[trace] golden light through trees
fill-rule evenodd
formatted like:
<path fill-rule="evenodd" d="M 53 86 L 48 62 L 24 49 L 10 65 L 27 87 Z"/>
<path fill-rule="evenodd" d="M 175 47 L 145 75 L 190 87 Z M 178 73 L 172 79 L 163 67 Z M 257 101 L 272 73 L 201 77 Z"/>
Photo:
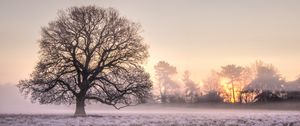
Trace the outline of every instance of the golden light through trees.
<path fill-rule="evenodd" d="M 224 99 L 224 102 L 230 102 L 234 103 L 233 99 L 233 95 L 229 82 L 228 84 L 229 80 L 230 79 L 225 78 L 221 78 L 223 79 L 220 79 L 220 83 L 221 87 L 220 89 L 221 95 L 220 93 L 221 97 L 225 98 Z"/>
<path fill-rule="evenodd" d="M 234 86 L 234 91 L 232 88 L 231 84 L 229 83 L 230 81 L 230 79 L 223 77 L 221 77 L 220 82 L 221 87 L 219 91 L 221 96 L 222 97 L 224 98 L 224 102 L 229 102 L 231 103 L 240 102 L 239 99 L 241 94 L 240 93 L 241 89 L 243 89 L 243 87 L 241 87 L 241 84 L 236 84 L 236 86 Z M 235 99 L 237 100 L 234 100 Z"/>
<path fill-rule="evenodd" d="M 172 65 L 165 61 L 160 61 L 155 65 L 157 82 L 155 82 L 157 88 L 154 88 L 154 95 L 158 102 L 163 103 L 204 103 L 208 102 L 213 103 L 239 103 L 243 104 L 252 103 L 259 101 L 264 101 L 269 97 L 268 93 L 272 95 L 269 100 L 280 100 L 280 97 L 288 99 L 289 97 L 286 92 L 293 90 L 299 90 L 299 87 L 294 86 L 300 82 L 300 81 L 285 81 L 283 77 L 281 77 L 276 68 L 271 64 L 267 64 L 261 61 L 257 61 L 252 64 L 248 66 L 241 66 L 233 64 L 223 65 L 218 71 L 212 70 L 209 76 L 205 79 L 200 82 L 198 82 L 190 78 L 191 74 L 188 70 L 181 74 L 180 75 L 180 71 L 177 71 L 177 67 Z M 181 81 L 178 76 L 182 76 L 183 78 Z M 280 94 L 282 91 L 286 91 L 285 94 Z M 280 95 L 271 93 L 275 91 Z M 264 92 L 264 94 L 260 93 Z"/>

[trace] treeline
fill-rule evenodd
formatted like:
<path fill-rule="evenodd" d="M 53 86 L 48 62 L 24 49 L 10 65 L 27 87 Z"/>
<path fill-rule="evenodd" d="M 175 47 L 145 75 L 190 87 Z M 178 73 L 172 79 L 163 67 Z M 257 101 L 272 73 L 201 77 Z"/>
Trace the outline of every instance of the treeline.
<path fill-rule="evenodd" d="M 293 81 L 286 81 L 284 77 L 283 78 L 275 66 L 271 64 L 267 64 L 261 61 L 257 61 L 251 65 L 247 66 L 240 66 L 232 64 L 222 66 L 220 71 L 212 71 L 210 75 L 199 84 L 190 78 L 191 74 L 189 71 L 185 71 L 182 77 L 178 79 L 178 75 L 176 67 L 171 65 L 165 61 L 160 61 L 154 66 L 155 70 L 155 78 L 154 89 L 152 98 L 152 102 L 165 103 L 208 103 L 206 102 L 215 103 L 256 103 L 267 102 L 290 101 L 300 101 L 300 77 Z"/>

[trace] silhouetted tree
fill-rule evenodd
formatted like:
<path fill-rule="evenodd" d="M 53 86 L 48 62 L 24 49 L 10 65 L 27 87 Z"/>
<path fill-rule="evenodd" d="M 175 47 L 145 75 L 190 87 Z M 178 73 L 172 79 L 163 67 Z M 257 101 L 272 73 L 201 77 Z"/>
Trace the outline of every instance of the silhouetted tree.
<path fill-rule="evenodd" d="M 197 98 L 202 95 L 201 94 L 201 93 L 199 84 L 198 84 L 192 80 L 191 80 L 190 76 L 190 72 L 189 71 L 185 71 L 183 76 L 183 80 L 182 80 L 184 84 L 185 88 L 185 89 L 184 93 L 185 91 L 186 102 L 192 103 L 196 102 Z"/>
<path fill-rule="evenodd" d="M 223 102 L 224 99 L 220 96 L 219 92 L 215 91 L 212 90 L 212 91 L 207 92 L 206 94 L 200 97 L 199 96 L 198 102 L 204 102 L 215 103 L 219 103 Z"/>
<path fill-rule="evenodd" d="M 126 106 L 140 103 L 149 93 L 152 84 L 149 78 L 149 74 L 144 72 L 143 68 L 139 65 L 148 57 L 147 45 L 143 43 L 142 38 L 139 34 L 140 30 L 140 25 L 120 16 L 117 10 L 111 8 L 107 9 L 101 8 L 94 6 L 84 6 L 82 7 L 72 7 L 64 11 L 60 11 L 57 19 L 49 23 L 47 27 L 42 27 L 42 36 L 39 42 L 40 46 L 40 59 L 34 71 L 31 75 L 30 79 L 20 81 L 18 86 L 23 93 L 30 96 L 33 101 L 37 101 L 42 104 L 46 104 L 50 103 L 59 104 L 63 103 L 70 104 L 76 103 L 76 108 L 75 115 L 85 115 L 85 101 L 91 101 L 100 102 L 106 104 L 111 105 L 118 109 Z"/>
<path fill-rule="evenodd" d="M 227 65 L 222 67 L 222 69 L 220 73 L 220 75 L 229 79 L 228 85 L 229 84 L 231 84 L 231 88 L 232 94 L 233 103 L 237 102 L 236 101 L 235 87 L 235 83 L 240 81 L 242 73 L 244 69 L 243 67 L 238 66 L 231 64 L 232 65 Z"/>
<path fill-rule="evenodd" d="M 283 90 L 283 84 L 285 83 L 284 78 L 281 77 L 279 73 L 278 75 L 277 69 L 271 64 L 260 64 L 262 65 L 258 65 L 256 69 L 257 69 L 257 71 L 255 79 L 251 81 L 251 83 L 246 87 L 244 88 L 247 90 L 266 91 L 278 91 Z"/>
<path fill-rule="evenodd" d="M 156 74 L 156 75 L 158 82 L 157 81 L 160 95 L 160 99 L 162 103 L 165 103 L 169 101 L 171 97 L 176 97 L 171 95 L 173 95 L 178 94 L 177 90 L 179 87 L 179 86 L 172 78 L 173 75 L 177 74 L 177 72 L 176 67 L 172 66 L 168 63 L 164 61 L 160 61 L 154 66 Z"/>
<path fill-rule="evenodd" d="M 285 90 L 287 94 L 286 93 L 287 97 L 286 95 L 286 100 L 293 101 L 300 101 L 300 77 L 297 77 L 299 78 L 293 81 L 290 81 L 286 82 L 284 86 L 284 90 Z"/>
<path fill-rule="evenodd" d="M 203 80 L 203 84 L 202 88 L 204 92 L 204 94 L 201 98 L 200 101 L 203 102 L 223 102 L 224 98 L 223 99 L 220 95 L 221 86 L 220 83 L 220 76 L 217 72 L 213 70 L 210 75 L 210 76 L 206 78 L 208 79 Z"/>
<path fill-rule="evenodd" d="M 290 91 L 299 91 L 300 93 L 300 78 L 299 76 L 296 80 L 292 81 L 290 81 L 286 82 L 284 86 L 285 90 Z"/>
<path fill-rule="evenodd" d="M 280 98 L 281 93 L 280 95 L 281 92 L 276 91 L 272 91 L 266 90 L 264 91 L 263 91 L 256 96 L 255 96 L 254 100 L 256 100 L 253 102 L 257 103 L 266 102 L 276 102 L 281 101 L 283 100 L 281 96 Z"/>
<path fill-rule="evenodd" d="M 257 101 L 266 101 L 277 100 L 278 94 L 275 93 L 277 93 L 284 90 L 284 86 L 285 82 L 284 78 L 282 78 L 275 67 L 271 64 L 265 64 L 262 62 L 258 62 L 256 65 L 256 75 L 255 79 L 251 81 L 251 83 L 244 88 L 244 91 L 250 92 L 254 92 L 258 94 L 255 98 L 254 100 Z"/>
<path fill-rule="evenodd" d="M 204 80 L 203 79 L 203 84 L 202 88 L 204 92 L 204 93 L 215 92 L 219 92 L 220 90 L 220 78 L 219 74 L 215 71 L 211 71 L 211 75 Z"/>
<path fill-rule="evenodd" d="M 247 94 L 243 94 L 243 90 L 245 86 L 246 87 L 254 78 L 254 74 L 255 74 L 251 68 L 252 67 L 244 67 L 244 68 L 241 74 L 240 79 L 240 80 L 238 88 L 239 92 L 240 90 L 239 95 L 239 102 L 242 103 L 246 103 L 248 102 L 250 97 L 252 97 L 250 93 L 249 95 Z"/>

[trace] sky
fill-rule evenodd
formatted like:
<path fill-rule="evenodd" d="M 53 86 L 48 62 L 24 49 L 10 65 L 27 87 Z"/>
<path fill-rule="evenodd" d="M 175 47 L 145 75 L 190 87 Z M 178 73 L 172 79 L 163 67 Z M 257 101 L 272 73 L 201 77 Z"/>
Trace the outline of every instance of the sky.
<path fill-rule="evenodd" d="M 183 73 L 184 70 L 189 70 L 192 75 L 192 79 L 199 81 L 207 77 L 212 69 L 218 70 L 222 66 L 229 64 L 235 64 L 243 66 L 249 65 L 257 60 L 262 60 L 267 63 L 271 63 L 278 68 L 281 74 L 289 80 L 293 80 L 300 75 L 300 0 L 253 0 L 249 1 L 235 0 L 170 0 L 86 0 L 79 1 L 77 0 L 28 0 L 24 1 L 8 0 L 0 0 L 0 9 L 0 84 L 17 84 L 19 80 L 28 78 L 38 60 L 38 40 L 40 39 L 41 27 L 46 26 L 48 22 L 56 19 L 57 11 L 63 9 L 73 6 L 94 5 L 106 8 L 112 7 L 120 11 L 121 15 L 125 16 L 129 19 L 142 25 L 144 41 L 150 46 L 149 50 L 150 56 L 146 65 L 146 69 L 153 77 L 154 73 L 153 67 L 158 61 L 163 60 L 168 62 L 172 65 L 176 66 L 179 72 Z"/>

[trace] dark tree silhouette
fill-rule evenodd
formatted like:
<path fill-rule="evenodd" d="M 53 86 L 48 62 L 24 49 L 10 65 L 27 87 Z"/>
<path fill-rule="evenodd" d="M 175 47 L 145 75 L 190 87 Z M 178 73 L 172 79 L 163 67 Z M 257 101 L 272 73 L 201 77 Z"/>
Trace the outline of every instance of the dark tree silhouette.
<path fill-rule="evenodd" d="M 84 106 L 87 101 L 93 101 L 111 105 L 118 109 L 130 105 L 138 104 L 142 100 L 149 95 L 152 84 L 149 78 L 149 74 L 145 72 L 141 65 L 148 57 L 147 45 L 143 43 L 142 38 L 139 34 L 140 30 L 140 25 L 130 21 L 124 17 L 120 16 L 117 10 L 111 8 L 105 9 L 94 6 L 85 6 L 81 7 L 72 7 L 64 11 L 60 11 L 57 19 L 49 23 L 47 27 L 42 27 L 42 36 L 39 42 L 40 46 L 40 59 L 36 66 L 35 71 L 31 74 L 30 78 L 19 82 L 18 87 L 22 93 L 31 97 L 32 101 L 37 101 L 42 104 L 47 104 L 51 103 L 56 104 L 72 104 L 76 103 L 76 108 L 75 115 L 80 116 L 86 115 Z"/>

